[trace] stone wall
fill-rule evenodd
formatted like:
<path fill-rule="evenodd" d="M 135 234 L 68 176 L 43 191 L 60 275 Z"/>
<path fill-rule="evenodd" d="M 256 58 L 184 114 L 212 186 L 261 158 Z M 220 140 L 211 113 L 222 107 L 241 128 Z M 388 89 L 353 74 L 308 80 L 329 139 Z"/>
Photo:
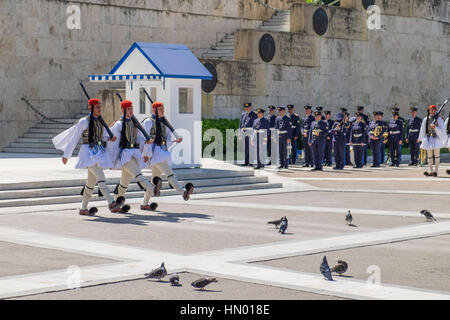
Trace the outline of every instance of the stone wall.
<path fill-rule="evenodd" d="M 78 83 L 79 78 L 86 80 L 89 74 L 108 73 L 117 61 L 135 41 L 143 41 L 185 44 L 197 54 L 203 53 L 217 40 L 217 36 L 225 32 L 232 32 L 240 28 L 255 28 L 272 15 L 274 11 L 257 4 L 252 0 L 77 0 L 73 1 L 57 0 L 0 0 L 0 89 L 0 148 L 24 133 L 39 120 L 20 99 L 24 94 L 40 110 L 45 114 L 52 117 L 70 117 L 86 106 L 85 98 Z M 71 13 L 67 13 L 68 6 L 74 4 L 80 7 L 81 29 L 68 30 L 67 21 Z M 87 89 L 94 97 L 103 87 L 86 83 Z M 282 9 L 287 1 L 277 0 L 270 0 L 268 4 Z"/>

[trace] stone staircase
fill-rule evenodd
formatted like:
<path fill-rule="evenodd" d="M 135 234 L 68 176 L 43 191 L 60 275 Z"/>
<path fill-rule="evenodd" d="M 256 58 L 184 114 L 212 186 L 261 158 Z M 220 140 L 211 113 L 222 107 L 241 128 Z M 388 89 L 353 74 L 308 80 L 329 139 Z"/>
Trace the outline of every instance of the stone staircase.
<path fill-rule="evenodd" d="M 72 203 L 80 203 L 82 198 L 80 194 L 81 190 L 85 183 L 85 179 L 63 179 L 51 181 L 35 181 L 24 183 L 0 183 L 0 208 L 11 207 L 55 204 Z M 174 172 L 182 185 L 188 182 L 192 182 L 195 186 L 195 194 L 218 192 L 282 188 L 282 183 L 269 183 L 267 177 L 263 176 L 255 176 L 254 169 L 245 169 L 233 170 L 227 169 L 223 170 L 207 168 L 197 169 L 175 169 Z M 127 199 L 136 198 L 141 198 L 145 195 L 136 183 L 131 183 L 126 194 Z M 176 190 L 170 188 L 167 181 L 164 180 L 161 192 L 161 196 L 174 195 L 178 194 Z M 119 178 L 106 178 L 111 193 L 119 182 Z M 105 198 L 99 198 L 97 188 L 95 188 L 94 195 L 92 201 L 104 199 Z M 148 171 L 144 171 L 144 175 L 150 178 L 152 174 Z"/>
<path fill-rule="evenodd" d="M 227 33 L 224 37 L 213 45 L 211 47 L 207 52 L 202 55 L 202 58 L 211 59 L 219 59 L 232 60 L 234 57 L 234 33 Z M 278 11 L 267 21 L 263 22 L 259 29 L 259 30 L 270 31 L 290 32 L 290 13 L 289 9 L 284 11 Z"/>
<path fill-rule="evenodd" d="M 3 148 L 1 152 L 12 153 L 48 154 L 62 154 L 62 151 L 55 149 L 51 141 L 53 137 L 72 126 L 77 121 L 81 118 L 89 114 L 89 110 L 87 110 L 71 118 L 60 118 L 55 120 L 66 123 L 66 124 L 55 123 L 47 120 L 43 120 L 34 127 L 29 129 L 28 133 L 26 133 L 21 137 L 17 138 L 15 142 L 10 143 L 8 146 Z M 73 156 L 77 156 L 80 145 L 80 143 L 74 151 Z"/>

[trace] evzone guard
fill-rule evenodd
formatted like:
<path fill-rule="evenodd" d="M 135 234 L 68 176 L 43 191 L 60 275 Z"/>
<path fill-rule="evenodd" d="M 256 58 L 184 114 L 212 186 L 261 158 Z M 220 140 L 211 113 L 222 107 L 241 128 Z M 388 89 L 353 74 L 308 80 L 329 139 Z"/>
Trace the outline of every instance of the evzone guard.
<path fill-rule="evenodd" d="M 107 140 L 112 143 L 117 138 L 108 132 L 108 128 L 101 116 L 101 105 L 98 99 L 90 99 L 88 103 L 90 111 L 89 115 L 79 120 L 75 125 L 61 133 L 52 139 L 55 148 L 64 152 L 62 159 L 64 166 L 71 156 L 81 137 L 83 142 L 78 155 L 78 161 L 74 167 L 78 169 L 87 169 L 88 173 L 87 181 L 81 192 L 82 197 L 82 205 L 79 214 L 91 216 L 95 215 L 98 209 L 94 207 L 88 209 L 88 204 L 93 194 L 95 185 L 98 184 L 99 196 L 105 196 L 109 208 L 111 212 L 121 212 L 121 207 L 125 200 L 123 197 L 118 197 L 115 202 L 111 195 L 105 181 L 105 176 L 103 170 L 113 167 L 113 163 L 107 150 Z"/>
<path fill-rule="evenodd" d="M 445 143 L 447 140 L 444 121 L 437 113 L 437 107 L 434 105 L 430 105 L 428 109 L 428 115 L 422 122 L 418 140 L 422 142 L 420 148 L 427 150 L 427 155 L 428 163 L 430 171 L 424 172 L 424 176 L 437 176 L 440 163 L 440 149 L 445 147 Z M 433 157 L 434 159 L 434 171 L 433 168 Z"/>
<path fill-rule="evenodd" d="M 141 145 L 150 143 L 150 139 L 146 139 L 143 128 L 133 115 L 133 109 L 132 102 L 128 100 L 123 100 L 121 104 L 123 115 L 120 120 L 116 121 L 110 129 L 117 138 L 115 142 L 110 144 L 108 150 L 115 161 L 114 165 L 114 169 L 122 171 L 121 179 L 114 192 L 117 199 L 124 197 L 127 189 L 132 179 L 135 179 L 140 188 L 145 190 L 145 198 L 147 202 L 150 198 L 153 190 L 153 186 L 148 179 L 144 177 L 141 171 L 147 166 L 144 161 L 140 148 Z M 127 212 L 129 207 L 122 208 L 122 212 Z M 157 205 L 153 204 L 155 210 Z"/>
<path fill-rule="evenodd" d="M 149 135 L 151 139 L 149 144 L 145 144 L 142 149 L 142 154 L 147 167 L 152 169 L 152 181 L 154 185 L 154 196 L 159 196 L 162 185 L 161 175 L 166 176 L 170 186 L 178 191 L 182 195 L 184 200 L 187 201 L 194 190 L 194 184 L 188 183 L 183 188 L 175 176 L 171 166 L 171 147 L 175 145 L 174 143 L 180 143 L 182 140 L 164 116 L 164 103 L 156 101 L 152 105 L 153 112 L 152 116 L 143 121 L 143 128 Z M 148 205 L 150 198 L 150 194 L 146 192 L 143 202 L 140 209 L 154 211 L 156 207 L 152 204 Z"/>

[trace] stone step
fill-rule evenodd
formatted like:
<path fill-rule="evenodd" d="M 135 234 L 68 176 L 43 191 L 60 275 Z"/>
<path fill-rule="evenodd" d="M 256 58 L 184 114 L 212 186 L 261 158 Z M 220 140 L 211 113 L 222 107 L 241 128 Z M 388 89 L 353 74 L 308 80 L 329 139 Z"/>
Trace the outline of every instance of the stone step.
<path fill-rule="evenodd" d="M 206 53 L 201 57 L 205 58 L 216 59 L 228 59 L 232 60 L 234 57 L 234 53 L 232 54 L 214 54 Z"/>
<path fill-rule="evenodd" d="M 73 124 L 81 118 L 81 115 L 80 118 L 66 118 L 54 119 L 61 122 Z M 45 120 L 44 120 L 40 123 L 45 124 L 54 124 L 56 123 L 51 121 Z"/>
<path fill-rule="evenodd" d="M 13 142 L 8 145 L 8 148 L 30 148 L 49 149 L 54 148 L 53 144 L 51 143 L 41 143 L 33 142 L 35 143 L 17 142 Z"/>
<path fill-rule="evenodd" d="M 56 135 L 60 133 L 65 130 L 56 128 L 55 129 L 47 128 L 30 128 L 29 131 L 29 133 L 43 133 L 41 134 L 50 133 L 48 134 L 53 133 Z"/>
<path fill-rule="evenodd" d="M 234 50 L 234 45 L 227 45 L 219 44 L 217 45 L 215 50 L 211 50 L 213 51 L 220 50 Z"/>
<path fill-rule="evenodd" d="M 48 149 L 30 148 L 6 147 L 4 148 L 3 148 L 2 152 L 11 153 L 24 153 L 43 154 L 61 154 L 64 152 L 54 149 Z M 73 156 L 76 156 L 77 152 L 74 151 Z"/>
<path fill-rule="evenodd" d="M 16 143 L 38 143 L 43 144 L 41 143 L 51 144 L 52 142 L 52 140 L 51 139 L 43 138 L 17 138 Z"/>
<path fill-rule="evenodd" d="M 0 191 L 0 200 L 45 197 L 70 196 L 79 195 L 82 189 L 82 186 L 73 186 L 69 187 L 59 187 L 55 188 L 53 187 L 34 189 Z M 267 183 L 268 181 L 267 177 L 260 177 L 253 176 L 249 177 L 233 177 L 227 178 L 205 179 L 179 180 L 183 187 L 188 182 L 192 182 L 196 187 L 217 186 L 227 186 L 234 185 Z M 135 183 L 131 183 L 126 192 L 137 191 L 141 191 L 140 187 Z M 163 183 L 163 190 L 172 190 L 167 181 Z M 111 193 L 113 192 L 117 184 L 109 184 L 108 187 Z M 99 193 L 97 188 L 94 191 L 95 194 Z"/>
<path fill-rule="evenodd" d="M 66 124 L 44 123 L 40 123 L 36 125 L 36 128 L 43 129 L 59 129 L 64 130 L 69 128 L 74 124 Z"/>
<path fill-rule="evenodd" d="M 289 32 L 290 30 L 290 28 L 286 27 L 264 27 L 264 26 L 259 29 L 261 30 L 270 31 L 285 32 Z"/>
<path fill-rule="evenodd" d="M 0 207 L 32 206 L 35 205 L 60 204 L 67 203 L 79 203 L 82 199 L 82 195 L 73 195 L 71 196 L 45 197 L 0 200 Z M 204 193 L 223 192 L 249 190 L 269 189 L 282 188 L 282 183 L 259 183 L 255 184 L 246 184 L 223 186 L 217 186 L 197 187 L 195 190 L 194 195 Z M 131 191 L 126 194 L 126 199 L 137 198 L 142 198 L 144 195 L 143 191 Z M 161 190 L 161 196 L 176 195 L 179 193 L 175 190 L 171 189 L 169 190 Z M 92 201 L 105 199 L 103 198 L 98 198 L 96 193 L 92 197 Z M 157 202 L 157 198 L 152 198 L 153 201 Z"/>
<path fill-rule="evenodd" d="M 174 169 L 174 173 L 180 181 L 197 179 L 196 180 L 204 179 L 206 180 L 224 178 L 237 178 L 254 177 L 254 170 L 239 170 L 203 169 L 195 168 L 197 169 Z M 75 186 L 82 187 L 86 181 L 85 179 L 72 179 L 70 180 L 57 180 L 37 181 L 33 181 L 25 183 L 0 183 L 0 191 L 17 190 L 23 190 L 45 188 L 51 187 L 54 188 L 71 187 Z M 107 178 L 107 182 L 112 185 L 116 185 L 120 180 L 120 178 Z M 151 177 L 151 171 L 146 169 L 142 171 L 145 177 Z M 166 180 L 164 176 L 162 180 Z"/>
<path fill-rule="evenodd" d="M 207 53 L 211 54 L 215 54 L 219 55 L 226 54 L 234 54 L 233 50 L 211 50 L 211 51 Z"/>
<path fill-rule="evenodd" d="M 56 136 L 56 134 L 50 133 L 25 133 L 23 136 L 23 138 L 44 138 L 51 139 Z"/>

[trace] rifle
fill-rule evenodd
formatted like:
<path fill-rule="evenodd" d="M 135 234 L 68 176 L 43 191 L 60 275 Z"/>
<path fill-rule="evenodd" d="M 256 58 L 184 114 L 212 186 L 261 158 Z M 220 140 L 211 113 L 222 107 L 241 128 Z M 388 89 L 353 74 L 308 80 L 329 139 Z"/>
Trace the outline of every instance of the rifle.
<path fill-rule="evenodd" d="M 112 139 L 114 136 L 112 132 L 109 127 L 104 120 L 100 114 L 98 117 L 99 122 L 103 125 L 107 132 L 110 138 Z M 81 81 L 79 82 L 81 87 L 88 100 L 90 100 L 90 97 Z"/>
<path fill-rule="evenodd" d="M 151 138 L 146 131 L 142 126 L 141 124 L 133 114 L 131 118 L 131 119 L 133 123 L 137 128 L 144 136 L 147 141 L 151 140 Z M 123 100 L 121 96 L 117 91 L 116 94 L 120 100 L 120 101 L 124 101 Z"/>
<path fill-rule="evenodd" d="M 444 102 L 438 110 L 434 117 L 433 122 L 432 120 L 432 124 L 435 124 L 436 123 L 438 118 L 439 118 L 441 112 L 445 106 L 449 101 L 450 98 L 444 101 Z"/>

